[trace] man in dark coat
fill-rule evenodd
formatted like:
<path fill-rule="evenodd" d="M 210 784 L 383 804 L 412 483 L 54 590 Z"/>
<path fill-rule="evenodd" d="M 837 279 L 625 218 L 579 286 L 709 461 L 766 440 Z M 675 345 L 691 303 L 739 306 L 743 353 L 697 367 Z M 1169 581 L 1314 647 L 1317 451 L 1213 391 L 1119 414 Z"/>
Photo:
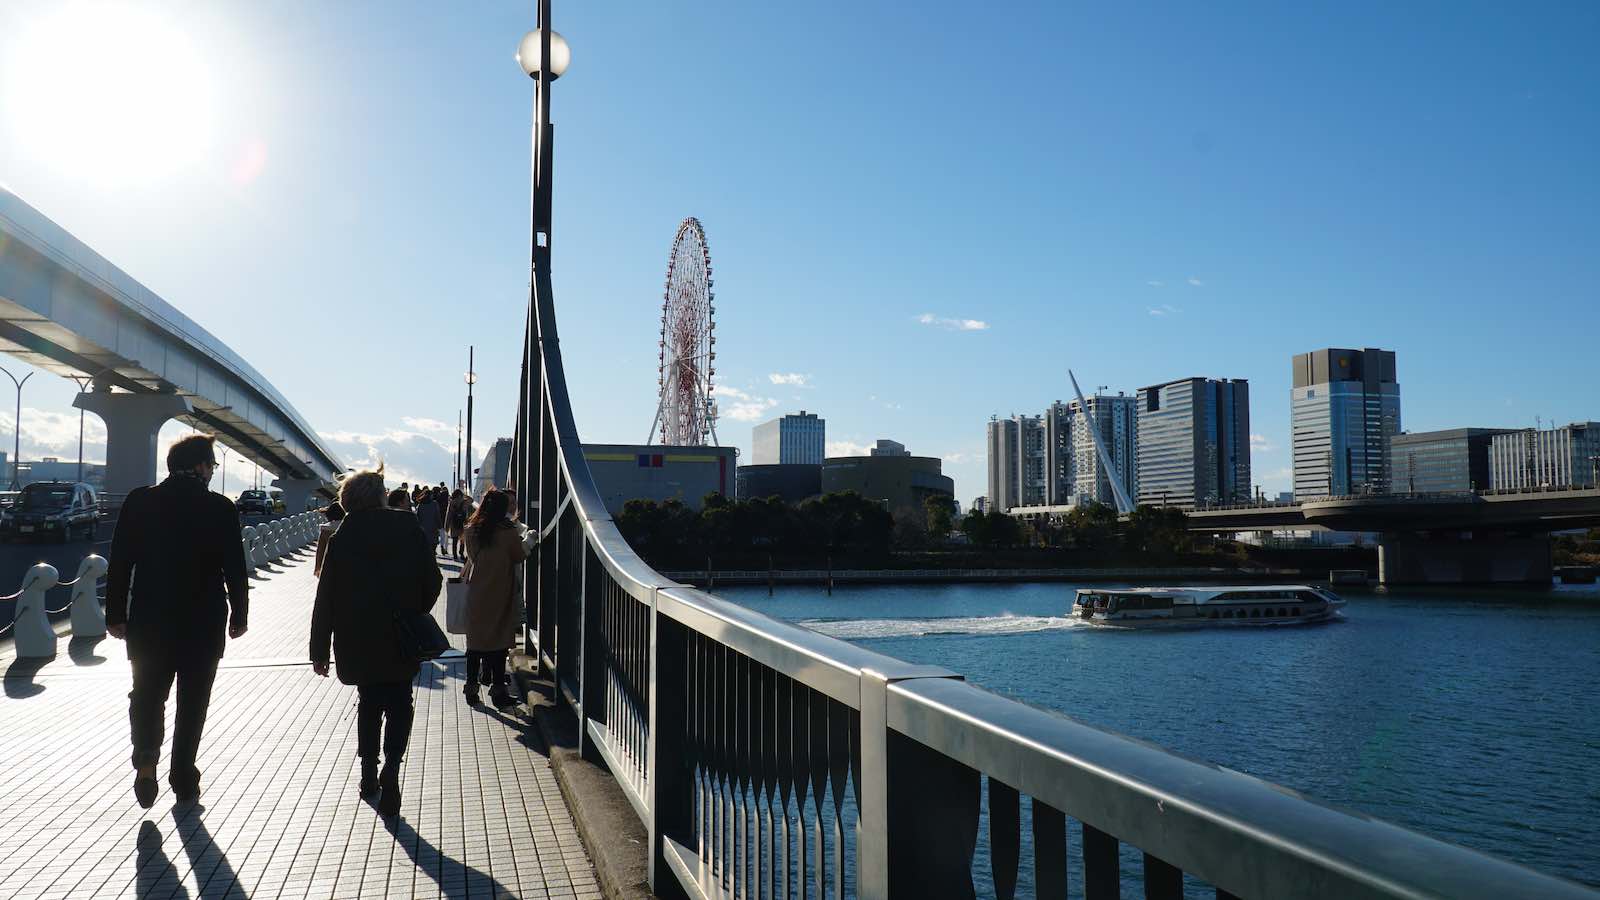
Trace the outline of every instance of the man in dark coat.
<path fill-rule="evenodd" d="M 404 654 L 397 637 L 395 614 L 402 610 L 431 612 L 443 584 L 432 546 L 413 514 L 406 510 L 385 508 L 383 479 L 379 472 L 359 472 L 344 479 L 339 498 L 347 513 L 336 532 L 329 539 L 310 624 L 309 656 L 316 674 L 326 677 L 330 669 L 330 646 L 340 682 L 358 687 L 357 753 L 361 766 L 360 795 L 366 797 L 381 790 L 377 808 L 383 816 L 396 815 L 400 804 L 399 769 L 408 744 L 414 713 L 412 685 L 420 664 Z M 382 734 L 383 770 L 378 769 L 380 730 Z"/>
<path fill-rule="evenodd" d="M 240 519 L 232 501 L 207 489 L 216 467 L 213 436 L 193 435 L 174 443 L 167 456 L 168 478 L 156 486 L 138 488 L 128 495 L 117 522 L 110 552 L 106 609 L 108 633 L 127 642 L 133 678 L 129 709 L 136 797 L 141 806 L 149 809 L 157 794 L 156 771 L 164 729 L 164 706 L 173 684 L 177 682 L 177 703 L 169 782 L 180 804 L 198 799 L 200 773 L 195 763 L 217 668 L 227 636 L 237 639 L 246 632 L 248 576 L 240 536 Z"/>

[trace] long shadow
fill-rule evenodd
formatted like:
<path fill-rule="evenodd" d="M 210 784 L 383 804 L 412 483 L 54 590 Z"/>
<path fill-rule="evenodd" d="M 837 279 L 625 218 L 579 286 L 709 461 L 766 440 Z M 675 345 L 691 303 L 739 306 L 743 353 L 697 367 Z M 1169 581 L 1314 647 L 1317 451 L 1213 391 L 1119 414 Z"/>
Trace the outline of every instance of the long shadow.
<path fill-rule="evenodd" d="M 185 852 L 189 859 L 196 883 L 200 886 L 198 897 L 202 900 L 219 900 L 232 897 L 246 897 L 245 891 L 237 884 L 237 875 L 205 826 L 201 815 L 205 808 L 202 803 L 186 807 L 178 806 L 173 808 L 172 813 Z"/>
<path fill-rule="evenodd" d="M 54 658 L 16 658 L 5 671 L 3 680 L 5 697 L 16 699 L 25 699 L 38 695 L 45 690 L 44 686 L 35 682 L 33 677 Z"/>
<path fill-rule="evenodd" d="M 162 849 L 163 836 L 154 822 L 146 820 L 141 824 L 137 839 L 137 863 L 135 889 L 135 896 L 139 898 L 186 898 L 190 897 L 175 867 Z"/>
<path fill-rule="evenodd" d="M 447 898 L 510 898 L 518 895 L 486 873 L 447 856 L 419 834 L 401 817 L 383 819 L 385 828 L 402 848 L 420 871 L 424 873 L 438 885 L 442 895 Z"/>
<path fill-rule="evenodd" d="M 106 636 L 102 635 L 97 637 L 79 636 L 72 637 L 68 643 L 68 655 L 75 664 L 81 666 L 95 666 L 106 662 L 108 658 L 98 655 L 95 651 L 99 644 L 106 640 Z"/>

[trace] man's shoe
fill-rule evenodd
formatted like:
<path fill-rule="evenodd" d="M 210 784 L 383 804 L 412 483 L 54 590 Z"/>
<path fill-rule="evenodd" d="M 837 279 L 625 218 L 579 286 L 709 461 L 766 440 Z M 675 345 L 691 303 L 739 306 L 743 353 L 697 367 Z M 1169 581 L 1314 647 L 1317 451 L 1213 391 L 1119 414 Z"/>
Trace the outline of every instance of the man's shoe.
<path fill-rule="evenodd" d="M 363 760 L 361 766 L 361 776 L 359 786 L 359 793 L 361 797 L 366 798 L 370 797 L 377 793 L 379 789 L 378 767 L 376 761 L 370 762 Z"/>
<path fill-rule="evenodd" d="M 397 816 L 400 810 L 401 799 L 397 772 L 385 771 L 380 780 L 381 793 L 377 806 L 379 814 L 387 818 Z"/>
<path fill-rule="evenodd" d="M 152 807 L 158 794 L 158 784 L 156 778 L 152 776 L 141 776 L 136 774 L 134 789 L 136 800 L 141 807 L 147 809 Z"/>
<path fill-rule="evenodd" d="M 475 683 L 469 683 L 464 687 L 464 692 L 466 703 L 470 706 L 476 707 L 481 705 L 481 699 L 479 690 L 479 686 Z"/>

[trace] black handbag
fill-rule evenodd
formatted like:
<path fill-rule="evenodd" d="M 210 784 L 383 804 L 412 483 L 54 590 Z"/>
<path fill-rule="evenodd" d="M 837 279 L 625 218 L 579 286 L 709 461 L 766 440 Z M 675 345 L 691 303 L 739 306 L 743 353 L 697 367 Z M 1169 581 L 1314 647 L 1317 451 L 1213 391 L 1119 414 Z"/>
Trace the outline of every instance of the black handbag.
<path fill-rule="evenodd" d="M 403 656 L 419 664 L 442 656 L 450 647 L 448 639 L 432 615 L 414 610 L 397 610 L 394 614 L 395 629 L 400 650 Z"/>

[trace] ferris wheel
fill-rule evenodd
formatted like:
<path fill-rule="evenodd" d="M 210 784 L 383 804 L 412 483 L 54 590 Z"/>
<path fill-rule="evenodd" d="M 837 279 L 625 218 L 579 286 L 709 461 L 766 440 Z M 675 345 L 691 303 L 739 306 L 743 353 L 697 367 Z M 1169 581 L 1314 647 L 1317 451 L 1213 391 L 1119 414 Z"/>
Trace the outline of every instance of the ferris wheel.
<path fill-rule="evenodd" d="M 681 223 L 673 243 L 666 278 L 658 362 L 659 401 L 650 439 L 669 445 L 698 446 L 716 443 L 715 424 L 717 413 L 713 393 L 715 351 L 712 267 L 703 229 L 697 218 L 687 218 Z"/>

